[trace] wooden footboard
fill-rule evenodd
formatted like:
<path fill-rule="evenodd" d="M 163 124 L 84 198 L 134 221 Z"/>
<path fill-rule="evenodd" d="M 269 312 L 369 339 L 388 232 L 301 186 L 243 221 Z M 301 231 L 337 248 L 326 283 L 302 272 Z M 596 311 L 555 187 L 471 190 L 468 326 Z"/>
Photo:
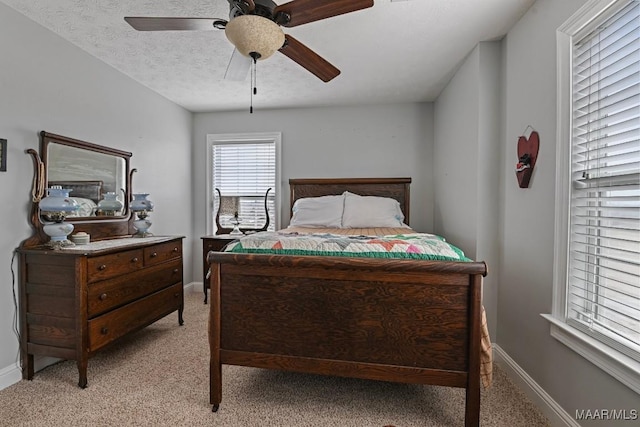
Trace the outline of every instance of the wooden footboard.
<path fill-rule="evenodd" d="M 480 402 L 481 285 L 487 268 L 484 263 L 304 256 L 255 255 L 211 252 L 207 257 L 211 268 L 210 342 L 211 356 L 210 401 L 215 412 L 222 399 L 221 365 L 227 364 L 397 382 L 431 384 L 466 388 L 466 425 L 478 425 Z"/>

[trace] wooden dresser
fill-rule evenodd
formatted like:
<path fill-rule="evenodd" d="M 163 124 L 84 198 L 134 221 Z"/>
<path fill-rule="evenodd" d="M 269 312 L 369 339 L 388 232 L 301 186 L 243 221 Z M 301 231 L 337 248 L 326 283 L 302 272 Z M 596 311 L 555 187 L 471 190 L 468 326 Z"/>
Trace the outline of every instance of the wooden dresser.
<path fill-rule="evenodd" d="M 179 325 L 183 324 L 183 276 L 182 237 L 176 236 L 161 237 L 155 236 L 144 238 L 126 237 L 110 240 L 104 240 L 57 250 L 52 250 L 43 246 L 20 248 L 20 300 L 21 340 L 23 378 L 32 380 L 34 373 L 34 355 L 49 356 L 78 361 L 79 387 L 86 388 L 88 359 L 101 349 L 125 335 L 140 329 L 177 310 Z"/>

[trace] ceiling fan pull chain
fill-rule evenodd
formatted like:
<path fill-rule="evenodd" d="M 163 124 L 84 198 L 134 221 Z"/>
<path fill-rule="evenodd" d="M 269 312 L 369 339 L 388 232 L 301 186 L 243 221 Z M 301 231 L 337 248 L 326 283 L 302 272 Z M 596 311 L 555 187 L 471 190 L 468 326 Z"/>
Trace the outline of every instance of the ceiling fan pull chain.
<path fill-rule="evenodd" d="M 254 59 L 251 70 L 250 87 L 251 92 L 250 95 L 250 114 L 254 113 L 253 112 L 253 96 L 255 87 L 254 86 L 255 66 L 255 61 Z"/>
<path fill-rule="evenodd" d="M 253 88 L 252 91 L 253 95 L 256 95 L 257 93 L 257 61 L 255 57 L 253 60 L 253 71 L 252 84 Z"/>
<path fill-rule="evenodd" d="M 253 112 L 253 95 L 257 94 L 257 73 L 256 69 L 257 65 L 257 59 L 261 56 L 253 51 L 250 55 L 253 60 L 252 68 L 251 73 L 251 97 L 250 114 L 254 113 Z"/>

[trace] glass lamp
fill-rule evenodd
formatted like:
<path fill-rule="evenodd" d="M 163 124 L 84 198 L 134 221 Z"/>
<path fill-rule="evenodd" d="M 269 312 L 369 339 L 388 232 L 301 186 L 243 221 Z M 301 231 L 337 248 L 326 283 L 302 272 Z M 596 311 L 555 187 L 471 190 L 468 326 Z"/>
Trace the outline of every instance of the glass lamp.
<path fill-rule="evenodd" d="M 137 193 L 133 195 L 134 198 L 130 204 L 130 208 L 133 213 L 137 215 L 137 219 L 132 223 L 137 232 L 134 236 L 137 237 L 142 237 L 153 236 L 148 230 L 152 224 L 148 217 L 148 213 L 152 211 L 154 206 L 152 201 L 151 201 L 146 198 L 150 195 L 146 193 Z"/>
<path fill-rule="evenodd" d="M 39 203 L 40 214 L 44 222 L 43 231 L 51 238 L 47 245 L 54 249 L 59 249 L 63 247 L 76 246 L 66 237 L 73 232 L 74 228 L 73 224 L 64 222 L 67 215 L 78 210 L 79 206 L 76 201 L 69 197 L 70 189 L 64 189 L 60 186 L 53 186 L 47 189 L 47 196 L 41 199 Z"/>
<path fill-rule="evenodd" d="M 256 59 L 264 60 L 272 55 L 284 45 L 285 40 L 285 36 L 279 25 L 267 18 L 256 15 L 241 15 L 228 22 L 225 28 L 225 33 L 227 37 L 236 48 L 242 55 Z"/>
<path fill-rule="evenodd" d="M 232 235 L 241 235 L 243 234 L 239 227 L 240 222 L 238 213 L 239 209 L 239 204 L 240 198 L 236 196 L 220 196 L 220 205 L 219 210 L 220 214 L 232 218 L 228 221 L 235 226 L 229 234 Z"/>
<path fill-rule="evenodd" d="M 253 95 L 257 93 L 255 69 L 257 61 L 269 58 L 285 44 L 285 36 L 279 25 L 273 21 L 265 17 L 257 15 L 241 15 L 235 17 L 228 22 L 225 27 L 225 33 L 228 39 L 235 47 L 237 52 L 244 56 L 252 59 L 254 69 L 252 77 L 253 88 L 251 92 L 251 100 L 250 113 L 253 113 Z M 239 79 L 243 80 L 246 75 L 246 69 L 242 68 L 245 70 L 244 76 Z"/>
<path fill-rule="evenodd" d="M 114 192 L 106 192 L 103 199 L 98 204 L 99 215 L 110 216 L 114 216 L 119 215 L 124 205 L 117 198 L 117 194 Z"/>

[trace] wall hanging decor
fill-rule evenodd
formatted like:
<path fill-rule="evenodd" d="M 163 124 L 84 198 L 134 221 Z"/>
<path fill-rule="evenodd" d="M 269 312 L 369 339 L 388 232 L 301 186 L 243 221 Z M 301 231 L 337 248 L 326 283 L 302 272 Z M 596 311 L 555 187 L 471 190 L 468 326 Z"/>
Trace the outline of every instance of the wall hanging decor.
<path fill-rule="evenodd" d="M 520 188 L 528 188 L 529 184 L 536 162 L 538 156 L 540 139 L 539 140 L 539 135 L 531 126 L 527 126 L 522 136 L 519 136 L 517 146 L 518 162 L 515 169 L 518 182 Z M 531 133 L 527 138 L 526 135 L 528 129 L 531 129 Z"/>

